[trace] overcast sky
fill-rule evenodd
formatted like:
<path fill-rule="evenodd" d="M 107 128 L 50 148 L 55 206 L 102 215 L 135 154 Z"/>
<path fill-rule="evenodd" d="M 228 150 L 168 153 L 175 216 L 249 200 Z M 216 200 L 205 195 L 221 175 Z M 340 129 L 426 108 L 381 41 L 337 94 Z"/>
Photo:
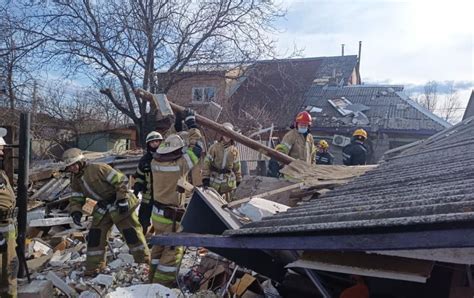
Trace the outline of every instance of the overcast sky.
<path fill-rule="evenodd" d="M 474 0 L 419 0 L 399 1 L 377 0 L 332 0 L 328 1 L 310 0 L 286 0 L 281 3 L 288 9 L 286 18 L 277 24 L 282 33 L 277 35 L 279 54 L 289 54 L 294 47 L 304 50 L 304 57 L 341 55 L 341 44 L 345 44 L 345 55 L 358 53 L 358 40 L 362 40 L 361 73 L 364 82 L 421 85 L 431 80 L 441 81 L 453 81 L 460 90 L 464 103 L 474 87 L 474 20 L 472 16 L 474 12 Z"/>

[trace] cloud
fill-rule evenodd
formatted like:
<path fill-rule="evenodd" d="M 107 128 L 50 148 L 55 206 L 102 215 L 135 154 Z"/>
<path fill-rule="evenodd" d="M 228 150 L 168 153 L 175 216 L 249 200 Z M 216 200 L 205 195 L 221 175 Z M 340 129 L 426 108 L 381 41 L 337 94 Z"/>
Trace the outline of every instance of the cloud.
<path fill-rule="evenodd" d="M 430 80 L 443 81 L 474 81 L 474 39 L 470 15 L 474 8 L 474 2 L 466 0 L 440 1 L 436 0 L 386 1 L 367 0 L 361 1 L 294 1 L 290 2 L 286 19 L 276 24 L 284 31 L 277 36 L 279 49 L 283 52 L 296 46 L 304 50 L 304 56 L 332 56 L 341 54 L 341 44 L 345 44 L 345 54 L 354 54 L 358 53 L 358 41 L 362 40 L 361 74 L 364 81 L 387 80 L 421 85 Z"/>

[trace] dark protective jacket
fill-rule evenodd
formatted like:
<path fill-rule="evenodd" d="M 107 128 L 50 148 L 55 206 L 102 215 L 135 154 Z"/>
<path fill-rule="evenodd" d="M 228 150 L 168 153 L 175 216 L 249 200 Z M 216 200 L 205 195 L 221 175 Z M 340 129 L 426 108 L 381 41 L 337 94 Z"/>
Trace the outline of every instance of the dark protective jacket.
<path fill-rule="evenodd" d="M 152 190 L 152 184 L 153 186 L 151 171 L 151 163 L 153 156 L 151 152 L 147 151 L 141 158 L 139 162 L 134 176 L 136 180 L 134 187 L 134 193 L 137 195 L 140 191 L 142 194 L 142 202 L 147 203 L 151 202 Z"/>
<path fill-rule="evenodd" d="M 334 160 L 334 156 L 330 153 L 326 151 L 321 151 L 323 152 L 318 151 L 316 154 L 316 164 L 321 165 L 332 165 Z"/>
<path fill-rule="evenodd" d="M 358 140 L 354 140 L 348 145 L 343 148 L 343 161 L 344 165 L 350 166 L 359 165 L 365 165 L 366 163 L 367 157 L 367 153 L 368 151 L 366 146 L 362 142 Z"/>

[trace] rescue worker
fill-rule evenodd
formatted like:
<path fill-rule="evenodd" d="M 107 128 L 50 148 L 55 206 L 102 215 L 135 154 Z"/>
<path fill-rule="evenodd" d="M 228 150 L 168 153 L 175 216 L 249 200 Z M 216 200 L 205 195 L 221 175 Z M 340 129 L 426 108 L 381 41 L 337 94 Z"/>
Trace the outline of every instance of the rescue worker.
<path fill-rule="evenodd" d="M 155 235 L 173 232 L 180 232 L 182 229 L 179 223 L 183 213 L 184 197 L 184 189 L 177 186 L 178 180 L 182 179 L 186 181 L 187 176 L 192 168 L 198 163 L 198 158 L 192 148 L 186 148 L 184 141 L 180 136 L 173 134 L 166 138 L 157 150 L 154 158 L 151 163 L 151 167 L 153 178 L 153 209 L 151 217 Z M 177 267 L 181 261 L 183 254 L 183 247 L 166 247 L 154 245 L 152 249 L 151 254 L 150 282 L 162 284 L 169 287 L 174 286 L 177 273 Z"/>
<path fill-rule="evenodd" d="M 220 140 L 209 148 L 209 150 L 204 162 L 203 173 L 203 179 L 202 183 L 204 188 L 211 187 L 215 189 L 218 193 L 222 195 L 227 202 L 231 202 L 233 191 L 238 187 L 242 180 L 241 167 L 239 156 L 239 152 L 233 140 L 226 136 L 221 136 Z M 235 129 L 231 123 L 222 123 L 224 128 L 231 130 Z"/>
<path fill-rule="evenodd" d="M 296 159 L 302 160 L 310 163 L 314 163 L 316 148 L 314 145 L 314 140 L 312 135 L 310 132 L 312 121 L 312 116 L 306 111 L 302 111 L 296 116 L 294 124 L 290 125 L 290 130 L 284 136 L 282 140 L 275 148 L 279 152 L 286 154 Z M 268 176 L 278 178 L 283 177 L 279 170 L 284 166 L 273 158 L 269 160 L 268 171 Z"/>
<path fill-rule="evenodd" d="M 143 234 L 146 235 L 150 222 L 153 203 L 152 196 L 151 162 L 154 154 L 164 138 L 162 136 L 159 132 L 153 131 L 146 136 L 146 153 L 142 156 L 140 160 L 134 176 L 136 180 L 133 189 L 136 196 L 141 192 L 142 194 L 142 198 L 139 209 L 138 218 L 143 230 Z"/>
<path fill-rule="evenodd" d="M 89 276 L 94 275 L 105 267 L 105 263 L 107 240 L 110 230 L 114 223 L 124 238 L 136 263 L 150 263 L 150 254 L 135 210 L 138 206 L 138 200 L 134 194 L 129 192 L 127 188 L 127 176 L 104 163 L 87 163 L 80 149 L 74 148 L 65 151 L 62 158 L 66 171 L 72 174 L 71 181 L 71 188 L 73 192 L 70 199 L 69 212 L 75 224 L 81 226 L 82 207 L 88 197 L 97 202 L 92 214 L 93 219 L 88 235 L 86 263 L 86 270 L 84 274 Z"/>
<path fill-rule="evenodd" d="M 354 131 L 352 140 L 350 144 L 344 147 L 342 152 L 343 154 L 343 161 L 344 165 L 350 166 L 359 165 L 366 165 L 367 154 L 368 150 L 364 143 L 368 137 L 367 132 L 363 129 L 358 129 Z"/>
<path fill-rule="evenodd" d="M 202 178 L 203 156 L 205 156 L 204 152 L 206 152 L 205 144 L 205 140 L 196 122 L 195 112 L 191 109 L 188 108 L 181 112 L 176 113 L 175 124 L 174 128 L 177 133 L 184 131 L 188 133 L 186 137 L 185 143 L 196 153 L 199 159 L 199 163 L 191 170 L 190 177 L 191 183 L 195 186 L 202 186 Z M 188 129 L 184 129 L 183 124 L 183 120 L 186 127 Z"/>
<path fill-rule="evenodd" d="M 328 151 L 329 149 L 329 145 L 326 140 L 320 140 L 318 143 L 316 157 L 316 164 L 327 165 L 331 165 L 333 164 L 334 156 Z"/>
<path fill-rule="evenodd" d="M 17 276 L 19 263 L 16 252 L 16 222 L 15 207 L 16 201 L 14 192 L 4 171 L 0 170 L 0 250 L 2 269 L 1 267 L 0 282 L 0 297 L 17 297 Z M 3 138 L 6 134 L 6 129 L 0 127 L 0 159 L 3 159 L 3 148 L 6 144 Z"/>

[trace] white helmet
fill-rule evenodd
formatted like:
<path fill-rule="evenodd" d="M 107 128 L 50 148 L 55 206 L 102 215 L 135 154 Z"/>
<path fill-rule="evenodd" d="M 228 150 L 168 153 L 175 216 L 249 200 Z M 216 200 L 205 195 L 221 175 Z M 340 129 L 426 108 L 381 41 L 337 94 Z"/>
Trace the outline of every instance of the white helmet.
<path fill-rule="evenodd" d="M 189 144 L 189 137 L 190 135 L 188 131 L 181 131 L 176 134 L 180 137 L 181 137 L 184 142 L 185 146 L 188 146 Z"/>
<path fill-rule="evenodd" d="M 0 128 L 0 146 L 2 146 L 6 145 L 6 143 L 4 139 L 2 138 L 7 135 L 7 130 L 5 128 L 1 127 Z"/>
<path fill-rule="evenodd" d="M 81 150 L 77 148 L 72 148 L 65 151 L 62 156 L 62 160 L 65 168 L 85 159 L 84 155 L 83 155 Z"/>
<path fill-rule="evenodd" d="M 234 125 L 228 122 L 226 122 L 222 124 L 223 127 L 229 130 L 234 130 Z"/>
<path fill-rule="evenodd" d="M 165 140 L 156 151 L 157 154 L 167 154 L 182 148 L 186 145 L 184 141 L 180 136 L 176 134 L 171 134 L 173 135 L 168 136 Z"/>
<path fill-rule="evenodd" d="M 147 144 L 152 141 L 159 140 L 163 140 L 163 139 L 162 135 L 159 132 L 153 131 L 149 133 L 146 137 L 146 142 Z"/>

